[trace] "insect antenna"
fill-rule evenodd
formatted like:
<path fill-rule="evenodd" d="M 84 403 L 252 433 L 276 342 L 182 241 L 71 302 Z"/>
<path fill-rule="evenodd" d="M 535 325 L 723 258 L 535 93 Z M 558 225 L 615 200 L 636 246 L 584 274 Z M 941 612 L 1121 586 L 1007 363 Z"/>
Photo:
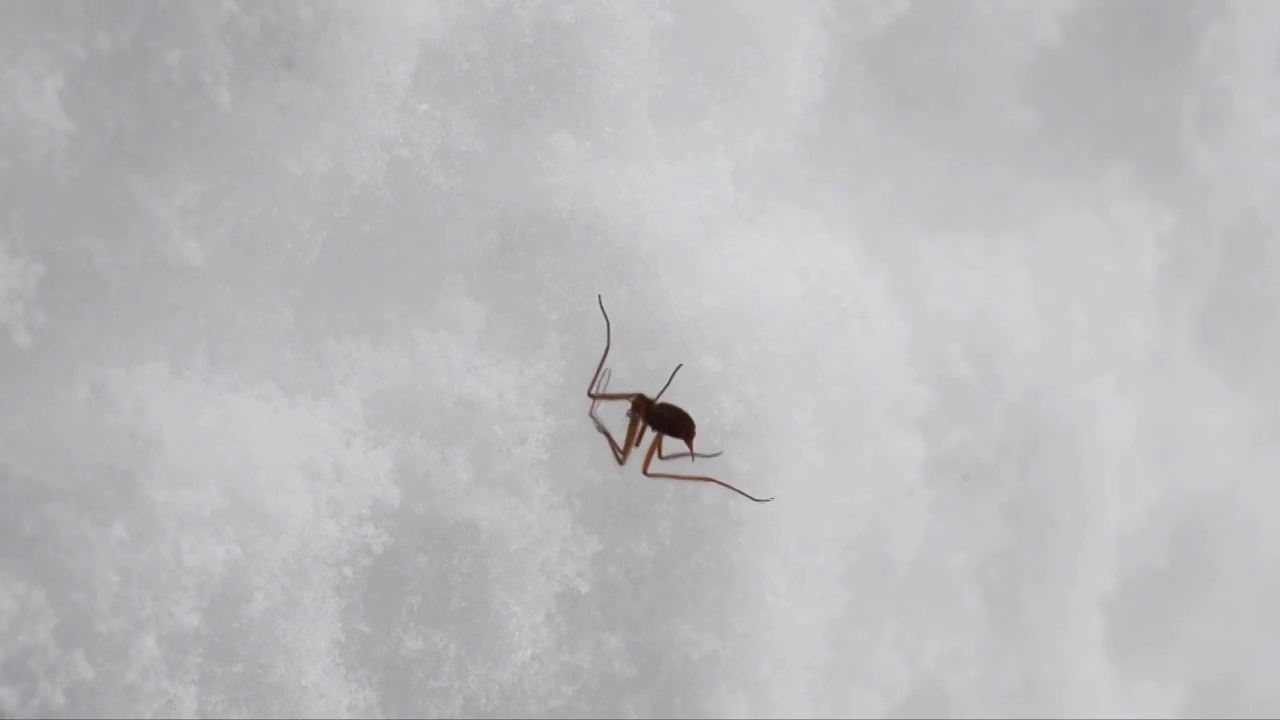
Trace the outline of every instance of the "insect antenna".
<path fill-rule="evenodd" d="M 673 371 L 670 376 L 666 383 L 654 399 L 654 402 L 656 402 L 670 385 L 679 369 L 684 365 L 681 362 Z"/>

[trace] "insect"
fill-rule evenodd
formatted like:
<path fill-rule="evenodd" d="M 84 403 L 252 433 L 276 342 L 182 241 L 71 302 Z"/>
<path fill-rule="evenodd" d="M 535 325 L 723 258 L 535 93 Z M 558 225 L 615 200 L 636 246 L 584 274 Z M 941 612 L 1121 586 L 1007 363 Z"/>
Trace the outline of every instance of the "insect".
<path fill-rule="evenodd" d="M 652 399 L 642 393 L 606 393 L 611 372 L 603 367 L 611 345 L 611 325 L 600 294 L 598 302 L 606 323 L 606 346 L 588 389 L 588 397 L 592 399 L 589 415 L 598 431 L 605 436 L 619 465 L 624 467 L 632 449 L 640 447 L 647 429 L 652 429 L 655 435 L 644 460 L 642 471 L 646 477 L 714 483 L 733 491 L 756 502 L 769 502 L 775 498 L 757 498 L 727 483 L 711 477 L 650 472 L 650 467 L 655 457 L 664 460 L 683 458 L 717 458 L 722 452 L 707 454 L 694 452 L 695 422 L 687 412 L 672 403 L 658 402 L 683 364 L 677 366 L 660 392 Z M 626 401 L 631 405 L 627 413 L 629 421 L 624 442 L 620 445 L 595 414 L 597 404 L 601 401 Z M 664 436 L 679 440 L 688 447 L 689 452 L 670 455 L 663 454 L 662 444 Z"/>

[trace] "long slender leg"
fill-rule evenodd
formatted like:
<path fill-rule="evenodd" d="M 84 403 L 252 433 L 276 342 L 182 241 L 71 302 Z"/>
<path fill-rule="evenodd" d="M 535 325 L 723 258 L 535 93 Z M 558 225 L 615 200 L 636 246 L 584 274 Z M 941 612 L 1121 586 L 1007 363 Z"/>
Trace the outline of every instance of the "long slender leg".
<path fill-rule="evenodd" d="M 629 401 L 641 393 L 607 393 L 595 391 L 611 345 L 611 329 L 609 320 L 603 306 L 602 296 L 598 294 L 598 302 L 606 323 L 606 346 L 588 388 L 588 396 L 594 400 L 625 400 Z"/>
<path fill-rule="evenodd" d="M 602 424 L 597 421 L 597 429 L 605 436 L 609 443 L 615 459 L 620 466 L 625 465 L 631 451 L 633 439 L 640 424 L 640 418 L 634 415 L 629 422 L 624 443 L 620 446 L 609 432 Z"/>
<path fill-rule="evenodd" d="M 632 444 L 629 440 L 632 434 L 636 434 L 636 419 L 632 418 L 629 423 L 627 432 L 628 442 L 620 446 L 607 428 L 595 413 L 599 400 L 594 398 L 589 411 L 589 416 L 598 432 L 605 436 L 609 443 L 615 459 L 620 465 L 624 464 L 629 455 Z M 612 372 L 606 367 L 595 387 L 602 393 L 607 387 Z M 639 432 L 643 433 L 643 428 L 639 428 Z"/>
<path fill-rule="evenodd" d="M 659 473 L 650 473 L 649 467 L 655 457 L 661 453 L 661 446 L 663 435 L 655 433 L 654 441 L 647 454 L 642 470 L 643 474 L 648 477 L 703 482 L 710 482 L 722 486 L 758 503 L 769 502 L 775 498 L 757 498 L 725 482 L 706 476 L 696 476 Z"/>
<path fill-rule="evenodd" d="M 603 374 L 600 375 L 599 381 L 593 388 L 595 393 L 604 393 L 607 389 L 609 381 L 611 377 L 611 369 L 605 368 Z M 602 423 L 595 413 L 600 400 L 593 398 L 589 410 L 589 416 L 595 425 L 597 430 L 603 433 L 607 432 Z"/>
<path fill-rule="evenodd" d="M 660 448 L 658 455 L 658 460 L 670 460 L 689 457 L 702 458 L 713 458 L 718 457 L 723 454 L 723 451 L 712 453 L 696 453 L 684 452 L 671 455 L 664 455 Z"/>
<path fill-rule="evenodd" d="M 684 458 L 716 458 L 723 454 L 723 450 L 713 453 L 706 453 L 684 452 L 678 453 L 671 455 L 664 455 L 661 443 L 658 443 L 658 459 L 663 461 Z M 639 437 L 635 446 L 639 447 Z"/>
<path fill-rule="evenodd" d="M 616 461 L 623 466 L 629 455 L 635 439 L 639 417 L 632 417 L 628 426 L 626 439 L 621 448 L 612 435 L 595 414 L 596 405 L 602 400 L 630 402 L 641 393 L 608 393 L 604 391 L 607 387 L 608 380 L 611 374 L 607 369 L 601 375 L 611 344 L 611 324 L 603 305 L 602 296 L 598 294 L 598 302 L 606 323 L 606 346 L 588 388 L 588 396 L 593 400 L 589 414 L 597 430 L 607 438 Z M 642 427 L 639 433 L 643 433 Z"/>

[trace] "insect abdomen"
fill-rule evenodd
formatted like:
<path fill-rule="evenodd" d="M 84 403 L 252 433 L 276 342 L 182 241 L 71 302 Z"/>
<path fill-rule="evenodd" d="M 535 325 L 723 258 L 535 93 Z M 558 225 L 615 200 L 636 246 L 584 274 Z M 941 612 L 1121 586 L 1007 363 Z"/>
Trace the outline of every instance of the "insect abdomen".
<path fill-rule="evenodd" d="M 647 419 L 649 426 L 657 432 L 674 438 L 685 439 L 691 439 L 695 433 L 695 424 L 691 416 L 684 410 L 674 405 L 667 403 L 657 403 L 652 408 Z"/>

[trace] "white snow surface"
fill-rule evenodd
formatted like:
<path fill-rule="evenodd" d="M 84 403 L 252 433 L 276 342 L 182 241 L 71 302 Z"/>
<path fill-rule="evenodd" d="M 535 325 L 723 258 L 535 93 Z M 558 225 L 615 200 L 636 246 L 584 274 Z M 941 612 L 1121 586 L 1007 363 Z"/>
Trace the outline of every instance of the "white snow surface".
<path fill-rule="evenodd" d="M 1280 5 L 1232 1 L 834 2 L 787 0 L 101 2 L 15 0 L 0 8 L 0 716 L 18 717 L 1273 717 L 1280 713 L 1280 204 Z M 708 472 L 775 502 L 757 505 L 713 485 L 643 478 L 643 446 L 620 468 L 587 417 L 586 389 L 605 342 L 598 292 L 612 320 L 611 390 L 653 392 L 684 362 L 666 396 L 697 419 L 697 448 L 721 458 L 663 463 L 668 472 Z M 604 420 L 620 435 L 626 408 L 607 403 Z"/>

